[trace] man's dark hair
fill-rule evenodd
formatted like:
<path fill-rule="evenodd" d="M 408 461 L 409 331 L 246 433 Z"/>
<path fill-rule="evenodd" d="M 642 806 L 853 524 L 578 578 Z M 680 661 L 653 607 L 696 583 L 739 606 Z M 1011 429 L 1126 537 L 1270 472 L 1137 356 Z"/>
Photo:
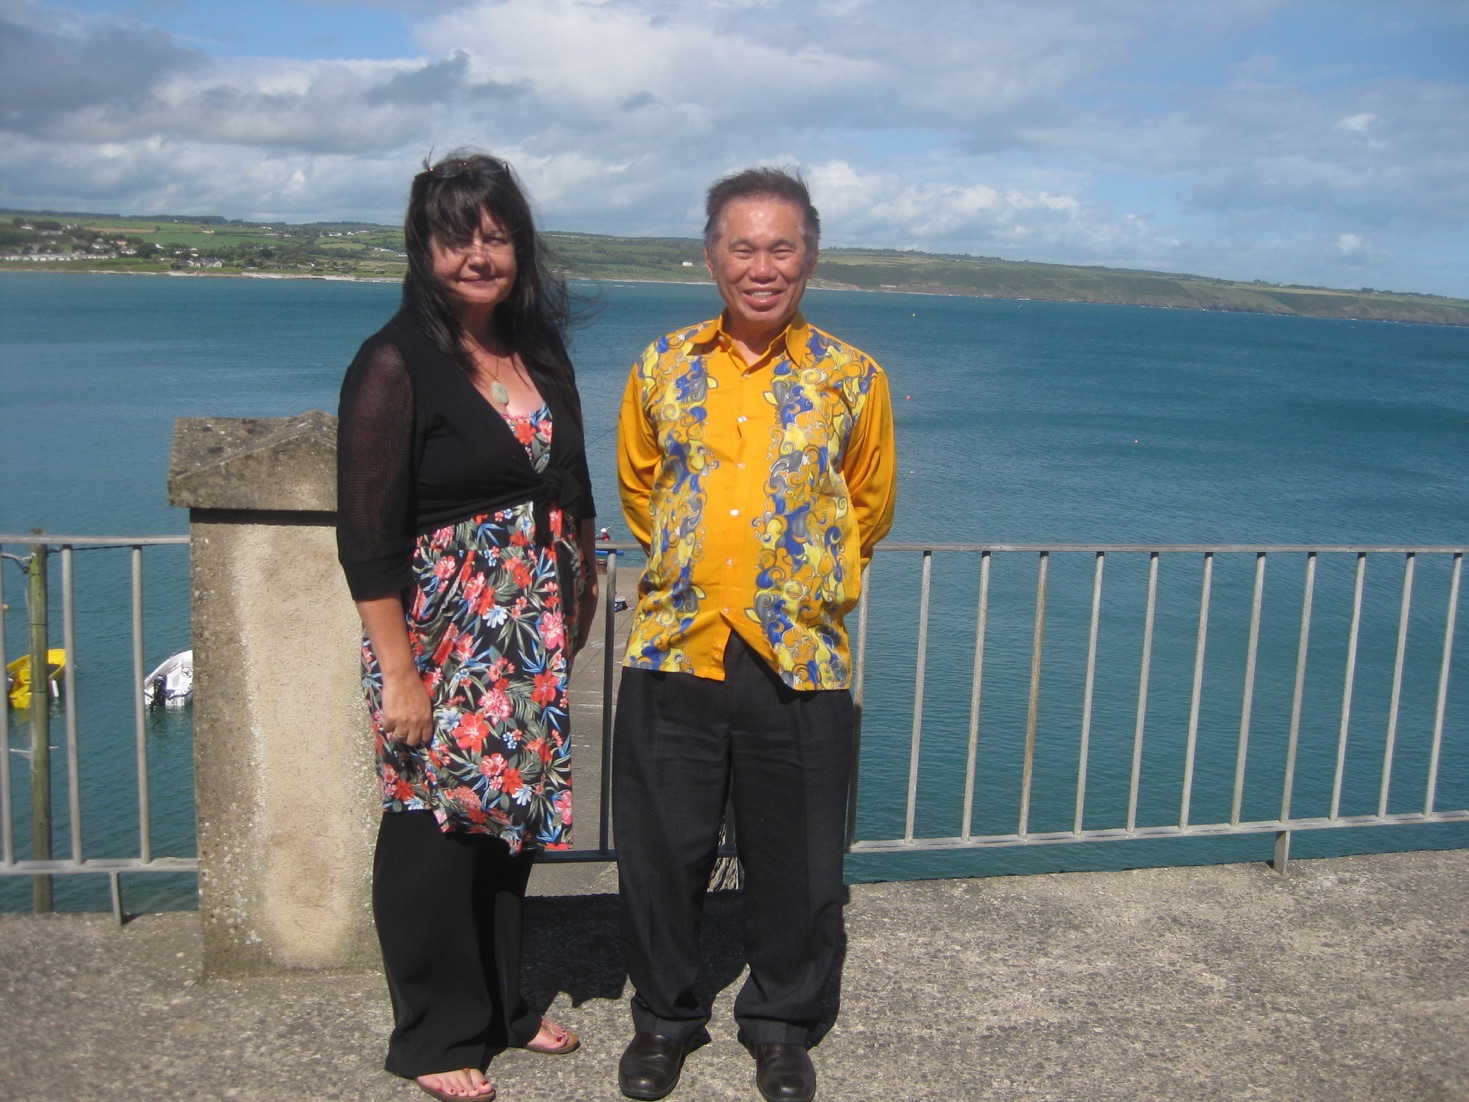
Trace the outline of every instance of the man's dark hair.
<path fill-rule="evenodd" d="M 705 252 L 712 254 L 717 244 L 724 212 L 731 202 L 748 199 L 777 199 L 792 203 L 802 214 L 802 234 L 809 261 L 814 261 L 819 244 L 820 220 L 803 179 L 799 174 L 773 167 L 764 166 L 750 169 L 722 178 L 709 188 L 706 206 L 707 218 L 704 234 Z"/>
<path fill-rule="evenodd" d="M 529 202 L 510 165 L 498 158 L 473 150 L 456 150 L 418 174 L 413 179 L 404 227 L 408 270 L 403 283 L 402 303 L 434 343 L 468 372 L 471 367 L 461 343 L 462 331 L 456 306 L 433 272 L 433 242 L 452 245 L 471 240 L 487 211 L 511 237 L 518 273 L 508 297 L 495 311 L 496 334 L 520 357 L 538 384 L 552 386 L 580 418 L 580 409 L 563 338 L 570 314 L 565 284 L 551 272 L 535 227 Z"/>

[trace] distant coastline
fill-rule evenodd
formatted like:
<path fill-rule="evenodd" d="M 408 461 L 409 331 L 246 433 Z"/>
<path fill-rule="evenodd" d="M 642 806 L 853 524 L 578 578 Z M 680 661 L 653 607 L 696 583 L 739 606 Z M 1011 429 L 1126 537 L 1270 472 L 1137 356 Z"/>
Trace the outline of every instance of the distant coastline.
<path fill-rule="evenodd" d="M 140 217 L 0 211 L 0 271 L 52 271 L 398 283 L 406 270 L 399 228 L 357 223 L 241 223 L 214 217 Z M 880 249 L 824 248 L 813 288 L 1082 303 L 1460 326 L 1469 326 L 1469 300 L 1371 289 L 1343 290 L 1127 269 L 1059 265 L 981 257 Z M 700 240 L 689 238 L 622 238 L 552 231 L 543 236 L 556 267 L 569 279 L 708 285 Z"/>

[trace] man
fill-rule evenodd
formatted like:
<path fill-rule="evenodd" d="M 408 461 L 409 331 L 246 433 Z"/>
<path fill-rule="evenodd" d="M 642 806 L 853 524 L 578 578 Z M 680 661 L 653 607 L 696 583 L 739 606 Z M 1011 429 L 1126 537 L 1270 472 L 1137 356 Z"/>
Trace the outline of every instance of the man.
<path fill-rule="evenodd" d="M 732 801 L 737 849 L 744 872 L 743 923 L 749 975 L 733 1007 L 741 1040 L 756 1058 L 756 1084 L 768 1102 L 807 1102 L 815 1093 L 815 1072 L 807 1052 L 844 947 L 842 867 L 853 732 L 849 646 L 843 618 L 859 597 L 862 570 L 892 522 L 896 473 L 890 398 L 885 375 L 871 358 L 805 322 L 798 307 L 818 257 L 819 220 L 803 181 L 780 170 L 754 169 L 718 181 L 708 194 L 704 260 L 725 304 L 721 317 L 657 340 L 632 369 L 620 414 L 618 467 L 623 507 L 632 532 L 648 553 L 622 677 L 615 732 L 614 805 L 625 957 L 636 992 L 630 1002 L 636 1033 L 619 1063 L 619 1088 L 630 1098 L 656 1101 L 675 1089 L 686 1053 L 708 1041 L 709 1005 L 695 993 L 702 908 L 726 804 Z"/>

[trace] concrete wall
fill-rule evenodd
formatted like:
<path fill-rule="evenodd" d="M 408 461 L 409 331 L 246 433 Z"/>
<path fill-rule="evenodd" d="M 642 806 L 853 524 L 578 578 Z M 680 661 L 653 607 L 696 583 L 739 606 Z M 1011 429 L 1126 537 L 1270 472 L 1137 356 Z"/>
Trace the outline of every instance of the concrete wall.
<path fill-rule="evenodd" d="M 334 553 L 335 419 L 322 412 L 285 419 L 181 419 L 177 422 L 169 484 L 171 504 L 190 509 L 192 610 L 195 681 L 194 716 L 200 907 L 205 970 L 212 975 L 246 975 L 284 969 L 375 968 L 380 960 L 369 907 L 372 842 L 380 812 L 359 669 L 360 625 Z"/>

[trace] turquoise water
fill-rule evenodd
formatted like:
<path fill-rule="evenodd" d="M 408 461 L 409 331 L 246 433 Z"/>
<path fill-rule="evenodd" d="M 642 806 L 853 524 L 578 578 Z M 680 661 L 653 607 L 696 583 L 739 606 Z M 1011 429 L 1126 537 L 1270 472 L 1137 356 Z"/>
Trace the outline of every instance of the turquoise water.
<path fill-rule="evenodd" d="M 863 347 L 888 369 L 895 397 L 902 473 L 895 542 L 1469 544 L 1469 329 L 1049 303 L 809 291 L 810 320 Z M 0 273 L 0 530 L 104 534 L 184 533 L 187 515 L 167 505 L 166 478 L 173 423 L 178 416 L 286 416 L 315 408 L 334 411 L 340 375 L 360 342 L 395 309 L 397 286 L 331 282 Z M 887 838 L 902 832 L 917 596 L 917 557 L 880 555 L 874 565 L 859 834 Z M 714 313 L 718 304 L 709 286 L 580 285 L 588 316 L 573 340 L 603 520 L 622 536 L 613 469 L 615 411 L 629 364 L 651 337 Z M 978 562 L 939 555 L 930 643 L 919 832 L 956 833 L 968 712 Z M 975 832 L 1013 830 L 1033 614 L 1035 557 L 998 557 L 986 674 Z M 1053 561 L 1033 830 L 1070 827 L 1091 557 L 1058 555 Z M 1087 825 L 1115 822 L 1124 803 L 1137 689 L 1144 559 L 1109 559 Z M 1139 822 L 1175 819 L 1196 625 L 1200 561 L 1165 560 Z M 1193 819 L 1228 816 L 1253 560 L 1220 559 L 1216 573 Z M 127 674 L 98 662 L 79 683 L 83 734 L 120 762 L 86 773 L 85 846 L 95 856 L 136 846 Z M 861 878 L 1262 858 L 1271 842 L 1264 837 L 1216 843 L 1132 843 L 907 859 L 852 858 L 849 869 Z M 1402 569 L 1383 560 L 1370 582 L 1344 813 L 1374 809 Z M 1307 683 L 1308 712 L 1319 717 L 1297 774 L 1298 812 L 1329 799 L 1351 565 L 1322 562 Z M 1295 659 L 1301 561 L 1270 563 L 1249 777 L 1278 773 Z M 1406 763 L 1394 779 L 1393 811 L 1422 801 L 1423 739 L 1442 645 L 1446 571 L 1425 561 L 1419 567 L 1401 735 Z M 191 831 L 188 715 L 149 718 L 155 851 L 176 853 Z M 78 591 L 117 596 L 79 612 L 79 654 L 126 653 L 127 560 L 116 552 L 77 553 Z M 169 550 L 148 559 L 147 662 L 188 646 L 186 555 Z M 1469 797 L 1469 618 L 1460 600 L 1439 806 L 1463 806 Z M 1469 830 L 1298 834 L 1295 854 L 1424 844 L 1469 845 Z M 129 906 L 171 905 L 192 889 L 132 878 Z M 57 884 L 63 906 L 105 906 L 105 887 L 87 880 Z M 1265 783 L 1249 795 L 1246 817 L 1270 815 L 1280 796 Z M 24 576 L 4 562 L 5 601 L 23 610 Z M 24 646 L 23 613 L 6 618 L 8 653 Z M 30 896 L 0 883 L 0 908 Z"/>

